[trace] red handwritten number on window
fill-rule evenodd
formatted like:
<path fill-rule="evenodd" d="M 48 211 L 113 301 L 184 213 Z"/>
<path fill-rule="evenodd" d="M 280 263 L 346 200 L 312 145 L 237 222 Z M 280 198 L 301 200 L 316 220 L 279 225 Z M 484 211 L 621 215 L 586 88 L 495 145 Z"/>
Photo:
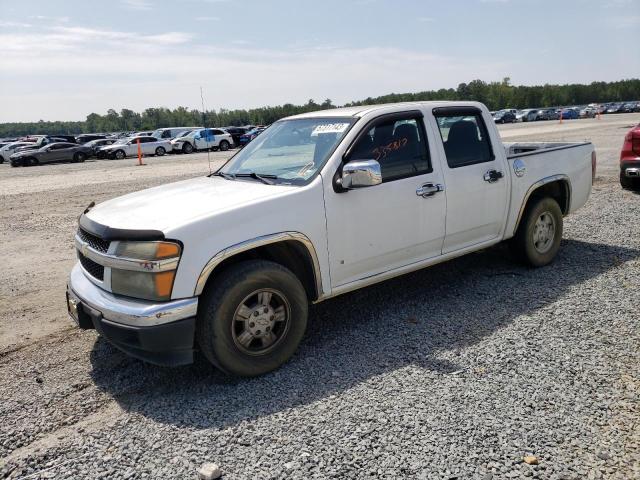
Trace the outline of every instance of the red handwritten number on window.
<path fill-rule="evenodd" d="M 386 158 L 388 154 L 394 151 L 398 151 L 407 145 L 408 140 L 405 136 L 404 138 L 394 141 L 386 145 L 378 147 L 372 150 L 372 154 L 373 154 L 376 161 Z"/>

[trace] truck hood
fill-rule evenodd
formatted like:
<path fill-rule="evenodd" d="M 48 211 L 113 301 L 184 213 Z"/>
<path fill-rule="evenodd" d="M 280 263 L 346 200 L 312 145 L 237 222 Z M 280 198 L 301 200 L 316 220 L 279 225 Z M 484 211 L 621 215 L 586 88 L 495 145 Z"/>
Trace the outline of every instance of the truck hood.
<path fill-rule="evenodd" d="M 266 199 L 290 192 L 298 187 L 279 185 L 268 185 L 253 181 L 235 180 L 226 180 L 220 177 L 200 177 L 160 186 L 129 194 L 109 200 L 93 207 L 87 215 L 89 219 L 111 228 L 139 230 L 159 230 L 165 233 L 196 219 L 221 213 Z"/>

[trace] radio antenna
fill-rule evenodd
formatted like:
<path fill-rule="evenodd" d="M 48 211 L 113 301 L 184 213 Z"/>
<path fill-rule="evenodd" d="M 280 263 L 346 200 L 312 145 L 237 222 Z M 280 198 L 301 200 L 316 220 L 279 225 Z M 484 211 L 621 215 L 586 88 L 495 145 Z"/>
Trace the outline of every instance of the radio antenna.
<path fill-rule="evenodd" d="M 200 86 L 201 100 L 202 108 L 202 112 L 203 126 L 205 130 L 205 136 L 206 134 L 206 127 L 207 129 L 206 121 L 205 108 L 203 96 L 203 91 L 202 86 Z M 212 172 L 211 170 L 210 153 L 210 148 L 207 148 L 207 153 L 208 163 L 209 173 L 211 176 Z"/>

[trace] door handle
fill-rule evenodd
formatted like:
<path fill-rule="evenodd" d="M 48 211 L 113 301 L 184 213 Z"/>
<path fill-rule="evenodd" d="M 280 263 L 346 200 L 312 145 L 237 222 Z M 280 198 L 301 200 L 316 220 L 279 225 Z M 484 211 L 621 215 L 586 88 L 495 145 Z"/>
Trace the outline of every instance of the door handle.
<path fill-rule="evenodd" d="M 426 198 L 433 196 L 437 193 L 444 191 L 444 186 L 440 184 L 425 183 L 416 190 L 416 195 Z"/>
<path fill-rule="evenodd" d="M 494 170 L 490 170 L 485 173 L 483 177 L 484 181 L 491 183 L 495 183 L 496 182 L 504 176 L 502 172 L 500 171 Z"/>

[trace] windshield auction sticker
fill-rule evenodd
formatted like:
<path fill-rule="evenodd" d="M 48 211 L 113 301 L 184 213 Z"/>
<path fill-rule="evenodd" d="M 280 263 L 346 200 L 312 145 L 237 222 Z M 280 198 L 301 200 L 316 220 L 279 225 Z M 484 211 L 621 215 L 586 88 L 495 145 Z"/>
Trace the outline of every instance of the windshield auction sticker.
<path fill-rule="evenodd" d="M 316 136 L 320 134 L 335 133 L 343 133 L 348 127 L 350 123 L 334 123 L 330 124 L 319 125 L 315 127 L 310 136 Z"/>

